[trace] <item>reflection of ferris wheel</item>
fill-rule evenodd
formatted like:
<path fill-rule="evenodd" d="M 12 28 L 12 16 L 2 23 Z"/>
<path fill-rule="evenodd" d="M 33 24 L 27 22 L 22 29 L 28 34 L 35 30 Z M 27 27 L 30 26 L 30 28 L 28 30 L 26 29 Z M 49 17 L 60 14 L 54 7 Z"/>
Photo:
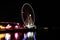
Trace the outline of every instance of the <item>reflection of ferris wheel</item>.
<path fill-rule="evenodd" d="M 29 28 L 35 27 L 34 22 L 35 24 L 35 16 L 34 11 L 31 5 L 27 3 L 26 3 L 22 6 L 21 13 L 22 19 L 25 26 Z"/>
<path fill-rule="evenodd" d="M 36 36 L 34 32 L 26 32 L 28 33 L 24 34 L 23 40 L 36 40 Z"/>

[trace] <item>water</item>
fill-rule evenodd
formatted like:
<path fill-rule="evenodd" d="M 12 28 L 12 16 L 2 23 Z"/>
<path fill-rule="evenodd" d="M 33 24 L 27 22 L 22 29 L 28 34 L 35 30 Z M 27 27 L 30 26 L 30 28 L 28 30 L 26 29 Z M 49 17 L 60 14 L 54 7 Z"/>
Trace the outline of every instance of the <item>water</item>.
<path fill-rule="evenodd" d="M 13 32 L 7 33 L 9 32 L 5 33 L 0 33 L 0 40 L 36 40 L 36 34 L 35 36 L 34 32 Z"/>

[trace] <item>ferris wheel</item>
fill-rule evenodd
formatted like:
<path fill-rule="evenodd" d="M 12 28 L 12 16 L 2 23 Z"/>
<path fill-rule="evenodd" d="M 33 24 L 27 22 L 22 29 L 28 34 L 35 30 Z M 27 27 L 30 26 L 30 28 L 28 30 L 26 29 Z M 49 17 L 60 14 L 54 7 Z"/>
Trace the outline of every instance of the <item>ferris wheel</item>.
<path fill-rule="evenodd" d="M 34 11 L 32 7 L 29 3 L 25 3 L 25 5 L 24 3 L 21 9 L 21 14 L 22 20 L 24 24 L 24 27 L 29 28 L 36 28 L 35 24 L 34 26 L 35 20 L 35 16 Z"/>

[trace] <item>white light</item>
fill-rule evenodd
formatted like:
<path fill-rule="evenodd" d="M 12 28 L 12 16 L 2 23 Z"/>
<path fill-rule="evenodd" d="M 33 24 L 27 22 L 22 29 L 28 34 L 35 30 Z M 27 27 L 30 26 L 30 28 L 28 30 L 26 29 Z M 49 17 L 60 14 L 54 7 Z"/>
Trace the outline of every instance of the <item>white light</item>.
<path fill-rule="evenodd" d="M 48 29 L 48 27 L 44 27 L 44 29 Z"/>
<path fill-rule="evenodd" d="M 19 23 L 16 24 L 19 25 Z"/>
<path fill-rule="evenodd" d="M 10 40 L 11 36 L 9 33 L 6 33 L 5 38 L 6 40 Z"/>
<path fill-rule="evenodd" d="M 33 32 L 29 32 L 26 34 L 24 34 L 24 36 L 23 40 L 27 40 L 26 39 L 31 37 L 35 39 L 33 40 L 36 40 L 35 34 Z"/>
<path fill-rule="evenodd" d="M 14 37 L 15 35 L 15 39 L 18 39 L 18 33 L 15 33 Z"/>
<path fill-rule="evenodd" d="M 18 25 L 16 25 L 15 28 L 18 28 Z"/>
<path fill-rule="evenodd" d="M 29 23 L 28 25 L 25 26 L 29 28 L 30 28 L 30 27 Z"/>
<path fill-rule="evenodd" d="M 29 16 L 31 17 L 31 13 Z"/>
<path fill-rule="evenodd" d="M 6 29 L 12 28 L 11 27 L 9 23 L 6 27 Z"/>
<path fill-rule="evenodd" d="M 26 26 L 28 28 L 32 28 L 36 26 L 33 25 L 28 23 Z"/>
<path fill-rule="evenodd" d="M 34 36 L 33 32 L 28 32 L 27 35 L 27 37 L 33 37 Z"/>

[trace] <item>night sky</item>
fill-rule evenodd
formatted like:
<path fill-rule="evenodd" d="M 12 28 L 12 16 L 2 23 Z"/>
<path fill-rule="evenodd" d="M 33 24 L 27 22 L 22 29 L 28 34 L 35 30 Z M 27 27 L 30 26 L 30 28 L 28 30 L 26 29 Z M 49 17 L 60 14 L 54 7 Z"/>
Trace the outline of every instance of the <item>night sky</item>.
<path fill-rule="evenodd" d="M 47 1 L 49 2 L 45 1 L 42 1 L 38 0 L 40 1 L 36 0 L 31 1 L 33 0 L 27 1 L 28 0 L 23 1 L 25 0 L 12 0 L 14 1 L 10 0 L 6 1 L 7 0 L 3 1 L 4 0 L 0 1 L 0 22 L 4 21 L 13 22 L 18 22 L 22 24 L 23 24 L 21 18 L 21 8 L 24 3 L 28 3 L 31 4 L 35 12 L 35 18 L 36 16 L 35 24 L 40 27 L 45 26 L 55 26 L 59 25 L 58 22 L 59 24 L 59 20 L 58 7 L 59 7 L 58 3 L 57 3 L 53 1 Z"/>

